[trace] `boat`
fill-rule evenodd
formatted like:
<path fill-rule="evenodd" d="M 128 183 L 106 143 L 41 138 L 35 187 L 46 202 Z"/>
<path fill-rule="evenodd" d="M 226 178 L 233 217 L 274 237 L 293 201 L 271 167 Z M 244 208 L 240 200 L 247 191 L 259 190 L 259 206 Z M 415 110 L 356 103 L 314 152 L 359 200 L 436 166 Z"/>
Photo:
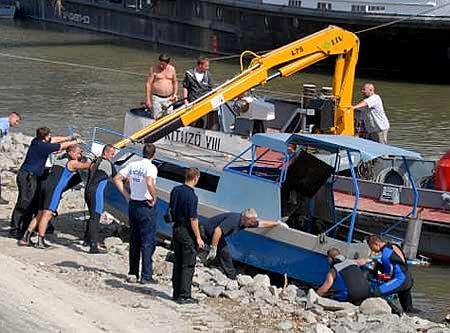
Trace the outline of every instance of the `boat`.
<path fill-rule="evenodd" d="M 450 55 L 448 39 L 450 24 L 450 0 L 417 0 L 410 2 L 399 0 L 394 1 L 362 0 L 339 1 L 335 0 L 238 0 L 109 0 L 105 1 L 91 0 L 17 0 L 20 15 L 40 20 L 101 32 L 105 32 L 137 39 L 219 55 L 239 54 L 243 49 L 250 49 L 256 52 L 273 49 L 332 25 L 338 25 L 352 32 L 357 32 L 362 44 L 359 67 L 369 73 L 418 80 L 425 79 L 438 82 L 448 82 L 450 77 Z M 418 63 L 427 65 L 413 66 Z"/>
<path fill-rule="evenodd" d="M 158 167 L 156 216 L 158 236 L 166 238 L 171 238 L 171 225 L 165 222 L 163 216 L 167 212 L 170 190 L 183 182 L 184 168 L 189 167 L 198 167 L 201 174 L 196 190 L 199 200 L 198 209 L 200 221 L 227 211 L 239 212 L 249 207 L 254 207 L 261 218 L 277 220 L 284 218 L 292 229 L 280 227 L 247 229 L 227 238 L 233 259 L 248 265 L 280 274 L 285 274 L 294 279 L 313 285 L 321 284 L 329 268 L 326 253 L 329 248 L 336 247 L 349 258 L 364 257 L 370 253 L 367 243 L 355 241 L 354 233 L 357 211 L 357 199 L 354 208 L 346 217 L 339 220 L 326 232 L 319 234 L 312 232 L 313 228 L 298 224 L 299 209 L 307 207 L 338 167 L 343 153 L 351 165 L 355 159 L 367 161 L 386 153 L 412 159 L 420 159 L 420 154 L 399 148 L 387 146 L 355 137 L 313 134 L 261 133 L 252 136 L 249 147 L 230 160 L 225 154 L 210 151 L 181 142 L 173 143 L 157 143 L 157 152 L 154 163 Z M 105 209 L 125 224 L 128 220 L 128 204 L 111 180 L 105 190 Z M 113 160 L 117 168 L 123 168 L 130 162 L 141 159 L 141 145 L 135 143 L 119 150 Z M 91 146 L 92 152 L 100 152 L 103 144 L 97 137 L 103 134 L 123 135 L 114 131 L 97 128 Z M 333 237 L 332 231 L 348 220 L 352 221 L 344 238 Z M 312 154 L 308 152 L 319 148 L 323 154 Z M 354 173 L 355 190 L 358 186 Z M 250 153 L 250 159 L 244 157 Z M 293 144 L 297 148 L 292 151 Z"/>
<path fill-rule="evenodd" d="M 2 4 L 0 2 L 0 19 L 12 19 L 15 17 L 16 11 L 16 6 L 12 5 Z"/>

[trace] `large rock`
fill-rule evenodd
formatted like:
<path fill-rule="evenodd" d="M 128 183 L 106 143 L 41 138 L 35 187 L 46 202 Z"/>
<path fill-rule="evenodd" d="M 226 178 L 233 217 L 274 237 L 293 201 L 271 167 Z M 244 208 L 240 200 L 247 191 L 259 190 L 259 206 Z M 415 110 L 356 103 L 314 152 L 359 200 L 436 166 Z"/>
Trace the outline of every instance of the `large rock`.
<path fill-rule="evenodd" d="M 315 315 L 310 311 L 304 311 L 301 315 L 304 321 L 309 324 L 313 324 L 317 323 L 317 319 Z"/>
<path fill-rule="evenodd" d="M 360 312 L 366 315 L 387 314 L 391 314 L 391 309 L 387 302 L 384 299 L 380 298 L 369 298 L 365 300 L 364 300 L 360 306 L 359 308 Z"/>
<path fill-rule="evenodd" d="M 243 275 L 239 274 L 237 277 L 237 281 L 240 287 L 241 287 L 249 285 L 253 283 L 253 280 L 251 276 L 247 275 Z"/>
<path fill-rule="evenodd" d="M 253 277 L 253 283 L 258 286 L 265 288 L 271 287 L 270 286 L 270 279 L 268 275 L 262 274 L 257 274 L 257 275 Z"/>
<path fill-rule="evenodd" d="M 318 297 L 317 304 L 324 308 L 325 310 L 332 311 L 336 311 L 348 309 L 354 309 L 358 308 L 354 305 L 348 302 L 341 302 L 322 297 Z"/>
<path fill-rule="evenodd" d="M 230 290 L 230 291 L 234 290 L 238 290 L 239 289 L 239 285 L 237 281 L 235 280 L 229 280 L 226 286 L 226 290 Z"/>
<path fill-rule="evenodd" d="M 114 246 L 123 244 L 123 242 L 120 238 L 116 237 L 109 237 L 105 239 L 104 242 L 105 247 L 108 251 L 112 249 Z"/>
<path fill-rule="evenodd" d="M 306 333 L 333 333 L 333 331 L 331 329 L 324 325 L 320 323 L 316 323 L 318 324 L 312 324 L 314 325 L 305 328 L 303 332 Z"/>
<path fill-rule="evenodd" d="M 288 285 L 286 288 L 281 291 L 280 296 L 281 299 L 289 301 L 291 303 L 295 303 L 297 297 L 300 297 L 304 295 L 304 292 L 296 286 L 294 285 Z"/>
<path fill-rule="evenodd" d="M 306 308 L 309 309 L 314 308 L 317 306 L 325 310 L 332 311 L 336 311 L 348 309 L 356 309 L 356 306 L 348 302 L 340 302 L 332 300 L 327 298 L 321 297 L 311 288 L 308 292 L 306 299 Z"/>
<path fill-rule="evenodd" d="M 227 298 L 234 300 L 237 300 L 244 296 L 246 294 L 241 290 L 226 290 L 220 295 L 222 295 Z"/>
<path fill-rule="evenodd" d="M 201 270 L 196 270 L 193 279 L 192 284 L 195 286 L 205 285 L 211 282 L 211 276 L 203 271 Z"/>
<path fill-rule="evenodd" d="M 277 325 L 279 329 L 283 330 L 281 331 L 286 331 L 292 329 L 293 327 L 293 322 L 290 320 L 283 320 Z"/>
<path fill-rule="evenodd" d="M 307 296 L 306 307 L 308 309 L 310 309 L 314 307 L 314 305 L 317 301 L 319 297 L 316 292 L 312 289 L 309 289 Z"/>
<path fill-rule="evenodd" d="M 222 286 L 214 286 L 210 284 L 204 284 L 199 286 L 200 290 L 205 294 L 210 297 L 217 297 L 221 295 L 225 290 L 226 289 Z"/>
<path fill-rule="evenodd" d="M 225 287 L 228 283 L 229 280 L 220 270 L 216 269 L 212 269 L 210 272 L 212 276 L 212 280 L 214 280 L 216 285 Z"/>

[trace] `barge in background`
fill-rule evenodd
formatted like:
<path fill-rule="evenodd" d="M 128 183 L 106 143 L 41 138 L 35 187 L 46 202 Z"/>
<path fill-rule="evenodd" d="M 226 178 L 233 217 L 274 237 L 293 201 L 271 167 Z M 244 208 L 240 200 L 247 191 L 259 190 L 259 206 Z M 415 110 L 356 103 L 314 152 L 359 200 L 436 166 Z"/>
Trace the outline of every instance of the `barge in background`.
<path fill-rule="evenodd" d="M 368 73 L 415 80 L 424 79 L 437 82 L 450 82 L 450 0 L 415 0 L 406 2 L 401 0 L 386 2 L 374 0 L 345 1 L 329 0 L 247 0 L 243 1 L 229 0 L 31 0 L 0 0 L 0 3 L 16 3 L 20 15 L 46 21 L 118 35 L 215 54 L 236 54 L 247 48 L 256 51 L 273 49 L 332 25 L 338 25 L 350 31 L 357 32 L 361 42 L 359 67 Z M 400 20 L 394 24 L 363 32 L 362 31 L 395 21 Z"/>

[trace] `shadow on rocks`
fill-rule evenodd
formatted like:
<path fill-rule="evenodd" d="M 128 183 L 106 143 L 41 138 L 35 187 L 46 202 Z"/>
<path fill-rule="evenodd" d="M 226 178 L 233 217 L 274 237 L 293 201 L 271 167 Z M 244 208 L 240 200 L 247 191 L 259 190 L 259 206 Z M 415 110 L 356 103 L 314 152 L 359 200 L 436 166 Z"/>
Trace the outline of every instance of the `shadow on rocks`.
<path fill-rule="evenodd" d="M 172 298 L 169 294 L 152 288 L 147 285 L 143 286 L 142 286 L 138 284 L 132 284 L 124 283 L 124 282 L 112 279 L 105 280 L 106 284 L 113 288 L 120 289 L 124 289 L 135 293 L 144 294 L 150 295 L 154 297 L 157 297 L 168 300 L 172 300 Z"/>
<path fill-rule="evenodd" d="M 125 279 L 127 275 L 113 272 L 107 271 L 103 269 L 95 267 L 91 267 L 83 265 L 81 265 L 73 261 L 65 261 L 55 264 L 56 265 L 54 266 L 66 268 L 81 269 L 87 272 L 91 272 L 107 274 L 119 279 Z"/>

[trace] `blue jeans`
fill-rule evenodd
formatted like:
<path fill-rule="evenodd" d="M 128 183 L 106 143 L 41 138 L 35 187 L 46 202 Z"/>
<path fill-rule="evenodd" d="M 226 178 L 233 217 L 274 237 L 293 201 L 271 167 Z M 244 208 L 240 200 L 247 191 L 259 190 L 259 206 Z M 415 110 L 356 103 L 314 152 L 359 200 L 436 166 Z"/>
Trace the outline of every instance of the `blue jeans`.
<path fill-rule="evenodd" d="M 152 267 L 152 257 L 155 250 L 156 240 L 156 229 L 155 212 L 154 208 L 150 207 L 146 201 L 135 201 L 131 200 L 129 204 L 129 221 L 131 232 L 129 246 L 129 274 L 135 276 L 144 280 L 151 280 L 153 272 Z M 142 271 L 139 275 L 139 264 L 141 257 L 142 254 Z"/>

